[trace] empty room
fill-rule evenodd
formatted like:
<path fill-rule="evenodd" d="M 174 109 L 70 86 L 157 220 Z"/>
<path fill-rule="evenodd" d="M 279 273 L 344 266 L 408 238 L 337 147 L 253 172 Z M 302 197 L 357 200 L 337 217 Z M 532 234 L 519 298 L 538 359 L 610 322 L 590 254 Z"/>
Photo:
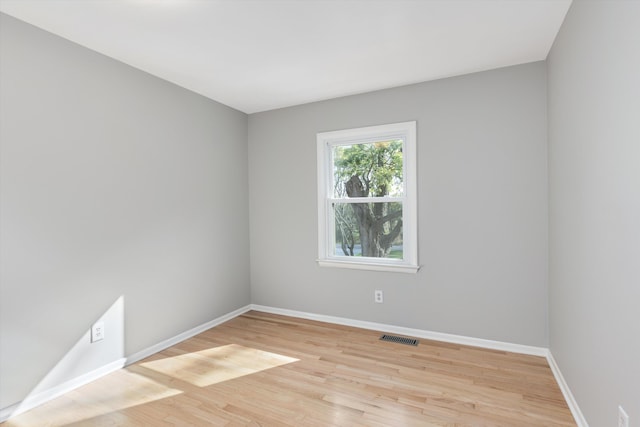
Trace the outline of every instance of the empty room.
<path fill-rule="evenodd" d="M 640 7 L 635 0 L 0 0 L 0 424 L 14 426 L 611 426 L 640 427 Z"/>

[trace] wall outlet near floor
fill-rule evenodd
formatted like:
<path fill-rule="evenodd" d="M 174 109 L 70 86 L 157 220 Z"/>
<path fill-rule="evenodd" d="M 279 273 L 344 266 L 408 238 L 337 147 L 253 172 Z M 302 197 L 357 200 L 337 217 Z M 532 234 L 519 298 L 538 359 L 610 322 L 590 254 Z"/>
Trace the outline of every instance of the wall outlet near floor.
<path fill-rule="evenodd" d="M 383 291 L 381 290 L 375 290 L 374 293 L 374 301 L 377 303 L 383 303 Z"/>
<path fill-rule="evenodd" d="M 629 417 L 622 407 L 623 406 L 618 406 L 618 427 L 629 427 Z"/>
<path fill-rule="evenodd" d="M 93 343 L 104 339 L 104 322 L 101 321 L 94 324 L 91 329 L 91 343 Z"/>

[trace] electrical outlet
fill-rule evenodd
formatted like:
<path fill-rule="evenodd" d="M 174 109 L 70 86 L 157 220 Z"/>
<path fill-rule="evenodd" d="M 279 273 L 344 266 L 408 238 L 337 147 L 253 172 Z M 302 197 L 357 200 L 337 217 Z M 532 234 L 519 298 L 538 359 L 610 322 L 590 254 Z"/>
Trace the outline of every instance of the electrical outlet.
<path fill-rule="evenodd" d="M 629 427 L 629 417 L 622 407 L 623 406 L 618 406 L 618 427 Z"/>
<path fill-rule="evenodd" d="M 377 303 L 383 303 L 383 291 L 381 290 L 375 290 L 374 293 L 374 301 Z"/>
<path fill-rule="evenodd" d="M 93 343 L 104 339 L 104 322 L 101 321 L 94 324 L 91 329 L 91 342 Z"/>

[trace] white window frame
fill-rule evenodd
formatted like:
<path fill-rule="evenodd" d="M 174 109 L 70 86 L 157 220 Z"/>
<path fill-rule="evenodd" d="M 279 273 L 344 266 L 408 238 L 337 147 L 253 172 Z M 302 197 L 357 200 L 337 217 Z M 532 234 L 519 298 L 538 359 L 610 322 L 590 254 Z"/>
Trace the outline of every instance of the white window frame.
<path fill-rule="evenodd" d="M 416 156 L 416 121 L 398 123 L 319 133 L 317 136 L 318 217 L 318 264 L 323 267 L 336 267 L 367 270 L 415 273 L 419 270 L 417 247 L 417 201 Z M 403 259 L 338 256 L 331 252 L 335 250 L 335 235 L 332 223 L 333 183 L 333 169 L 332 148 L 337 145 L 348 145 L 386 140 L 403 139 L 403 178 L 404 192 L 402 196 L 386 199 L 381 201 L 401 201 L 403 208 Z M 371 198 L 354 198 L 352 202 L 363 201 L 371 202 Z"/>

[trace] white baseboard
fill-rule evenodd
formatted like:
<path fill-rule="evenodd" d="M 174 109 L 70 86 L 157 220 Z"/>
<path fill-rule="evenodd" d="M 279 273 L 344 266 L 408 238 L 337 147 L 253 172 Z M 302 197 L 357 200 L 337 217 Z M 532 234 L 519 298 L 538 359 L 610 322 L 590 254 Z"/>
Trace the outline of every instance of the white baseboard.
<path fill-rule="evenodd" d="M 572 393 L 550 351 L 549 350 L 547 357 L 547 361 L 563 395 L 575 420 L 578 427 L 589 427 L 587 422 L 578 405 Z"/>
<path fill-rule="evenodd" d="M 56 386 L 33 395 L 29 395 L 22 401 L 1 410 L 0 411 L 0 423 L 5 421 L 11 417 L 16 416 L 45 403 L 82 386 L 120 369 L 125 365 L 125 358 L 121 358 L 113 362 Z"/>
<path fill-rule="evenodd" d="M 152 355 L 166 349 L 187 339 L 227 321 L 249 311 L 251 309 L 251 305 L 247 305 L 210 321 L 195 327 L 191 329 L 138 352 L 126 358 L 126 366 L 127 366 Z"/>
<path fill-rule="evenodd" d="M 356 327 L 366 329 L 433 340 L 457 344 L 479 347 L 483 348 L 537 356 L 547 357 L 548 353 L 548 348 L 516 344 L 457 335 L 410 328 L 372 322 L 355 320 L 351 319 L 317 314 L 252 304 L 250 309 L 274 314 L 278 314 L 330 323 Z"/>

